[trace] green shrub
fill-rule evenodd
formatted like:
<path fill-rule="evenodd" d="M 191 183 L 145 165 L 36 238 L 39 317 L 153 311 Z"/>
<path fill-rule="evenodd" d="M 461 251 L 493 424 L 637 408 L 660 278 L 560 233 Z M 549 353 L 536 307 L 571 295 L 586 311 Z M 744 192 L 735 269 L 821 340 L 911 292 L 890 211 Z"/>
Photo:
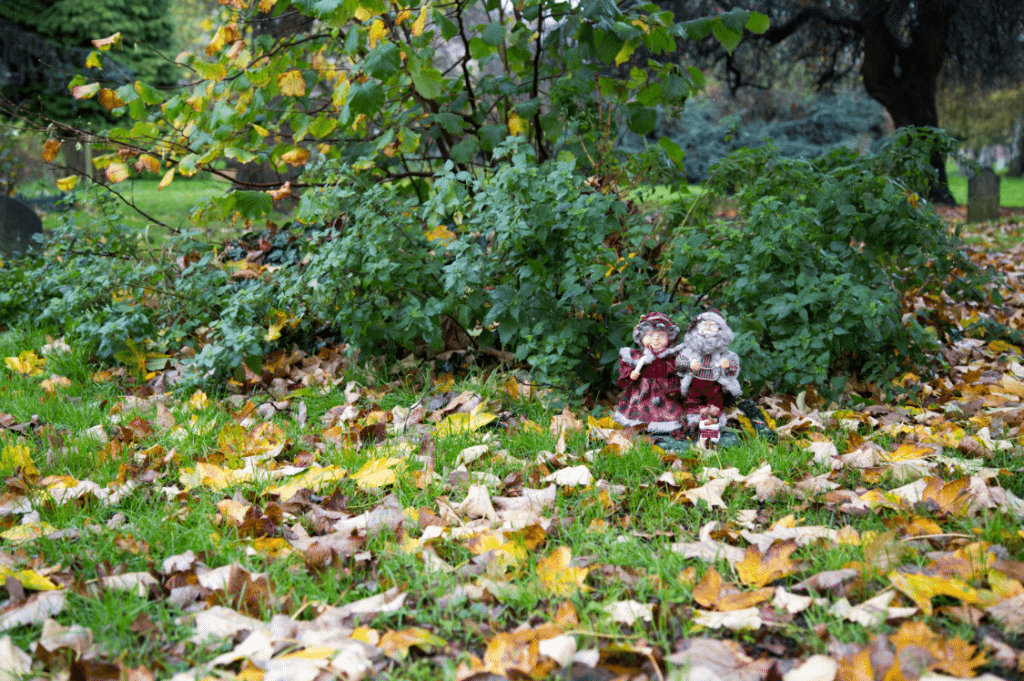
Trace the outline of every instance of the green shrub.
<path fill-rule="evenodd" d="M 862 156 L 842 147 L 816 160 L 785 159 L 773 145 L 737 151 L 712 168 L 709 189 L 719 201 L 728 196 L 739 212 L 736 220 L 718 220 L 683 229 L 672 247 L 670 269 L 674 276 L 681 277 L 700 295 L 726 311 L 736 334 L 735 349 L 745 359 L 743 376 L 758 386 L 767 383 L 784 392 L 809 384 L 841 388 L 844 374 L 852 371 L 884 387 L 904 370 L 930 366 L 936 351 L 935 339 L 903 305 L 906 294 L 918 290 L 947 290 L 953 296 L 982 295 L 989 278 L 969 262 L 956 235 L 923 203 L 932 170 L 928 159 L 933 152 L 947 153 L 952 140 L 933 131 L 901 129 L 879 154 Z"/>
<path fill-rule="evenodd" d="M 628 344 L 635 311 L 654 307 L 657 288 L 644 258 L 654 227 L 629 211 L 615 194 L 604 194 L 587 186 L 570 158 L 538 164 L 523 139 L 510 138 L 495 151 L 495 160 L 509 159 L 485 179 L 455 171 L 451 163 L 434 179 L 434 196 L 420 208 L 414 199 L 404 200 L 391 185 L 367 185 L 356 177 L 342 175 L 332 187 L 304 195 L 299 216 L 345 215 L 345 225 L 320 236 L 305 273 L 307 281 L 314 282 L 311 312 L 335 325 L 347 340 L 365 348 L 394 343 L 408 349 L 424 342 L 437 350 L 444 348 L 442 316 L 454 321 L 481 347 L 501 346 L 531 365 L 539 380 L 560 380 L 577 370 L 584 384 L 601 378 L 587 357 Z"/>
<path fill-rule="evenodd" d="M 884 387 L 904 370 L 926 368 L 935 359 L 935 338 L 902 303 L 912 291 L 943 289 L 955 296 L 984 296 L 989 277 L 969 263 L 956 237 L 916 197 L 927 188 L 930 155 L 949 141 L 923 131 L 901 131 L 881 154 L 861 157 L 845 148 L 813 161 L 782 158 L 772 146 L 736 152 L 712 170 L 708 195 L 737 207 L 736 220 L 712 219 L 690 202 L 666 207 L 659 220 L 638 214 L 616 195 L 590 187 L 570 156 L 538 163 L 524 140 L 511 138 L 498 145 L 494 172 L 477 177 L 448 165 L 432 179 L 432 194 L 422 202 L 402 183 L 378 183 L 372 174 L 326 160 L 308 171 L 312 187 L 301 197 L 298 218 L 309 222 L 252 239 L 274 249 L 258 257 L 268 266 L 254 276 L 237 276 L 250 246 L 212 247 L 185 235 L 168 240 L 165 251 L 140 258 L 138 239 L 113 212 L 87 229 L 67 217 L 43 254 L 0 269 L 0 324 L 58 325 L 105 361 L 124 360 L 123 351 L 174 352 L 189 344 L 198 352 L 187 361 L 186 386 L 215 383 L 253 357 L 296 342 L 312 346 L 314 329 L 369 353 L 439 352 L 471 341 L 479 349 L 502 348 L 530 366 L 536 380 L 586 388 L 610 385 L 618 348 L 631 344 L 630 331 L 641 313 L 660 309 L 684 324 L 697 308 L 710 304 L 723 310 L 737 333 L 734 348 L 744 360 L 742 377 L 757 391 L 766 384 L 787 392 L 808 384 L 836 390 L 851 371 Z"/>

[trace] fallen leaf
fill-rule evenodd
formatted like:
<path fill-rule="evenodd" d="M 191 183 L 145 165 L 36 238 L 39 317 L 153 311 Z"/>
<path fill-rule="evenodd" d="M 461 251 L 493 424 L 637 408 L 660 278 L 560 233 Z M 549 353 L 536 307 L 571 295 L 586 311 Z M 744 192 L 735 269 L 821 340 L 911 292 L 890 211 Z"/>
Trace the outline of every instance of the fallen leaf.
<path fill-rule="evenodd" d="M 543 482 L 553 483 L 559 486 L 589 486 L 593 481 L 593 476 L 587 466 L 583 465 L 579 465 L 557 470 L 556 472 L 542 479 Z"/>
<path fill-rule="evenodd" d="M 2 636 L 0 640 L 0 681 L 17 681 L 28 676 L 31 668 L 32 658 L 14 644 L 10 636 Z"/>
<path fill-rule="evenodd" d="M 791 539 L 783 541 L 775 541 L 769 548 L 767 552 L 763 553 L 755 546 L 748 547 L 744 555 L 744 559 L 735 565 L 740 581 L 745 584 L 760 587 L 771 582 L 794 573 L 799 569 L 799 564 L 788 558 L 798 547 L 797 542 Z"/>
<path fill-rule="evenodd" d="M 568 597 L 580 590 L 588 589 L 584 583 L 589 572 L 589 568 L 570 567 L 571 551 L 566 547 L 558 547 L 550 555 L 539 562 L 537 568 L 537 574 L 543 586 L 551 593 L 556 596 Z"/>
<path fill-rule="evenodd" d="M 370 459 L 364 466 L 350 476 L 361 489 L 374 489 L 393 484 L 397 481 L 397 474 L 396 469 L 404 465 L 404 459 L 389 457 Z"/>
<path fill-rule="evenodd" d="M 653 605 L 630 600 L 616 601 L 604 605 L 602 609 L 611 616 L 612 620 L 619 623 L 631 626 L 638 620 L 649 622 L 653 620 Z"/>
<path fill-rule="evenodd" d="M 946 596 L 958 599 L 965 604 L 971 604 L 978 603 L 980 599 L 978 592 L 960 579 L 943 575 L 934 576 L 922 574 L 912 574 L 897 572 L 892 572 L 888 576 L 891 583 L 902 593 L 912 600 L 922 611 L 926 615 L 932 615 L 932 608 L 931 599 L 938 596 Z"/>
<path fill-rule="evenodd" d="M 63 611 L 65 604 L 66 592 L 62 590 L 52 590 L 38 593 L 30 597 L 24 602 L 11 609 L 7 609 L 0 614 L 0 631 L 5 631 L 12 628 L 29 625 L 40 625 L 49 618 L 55 616 Z"/>

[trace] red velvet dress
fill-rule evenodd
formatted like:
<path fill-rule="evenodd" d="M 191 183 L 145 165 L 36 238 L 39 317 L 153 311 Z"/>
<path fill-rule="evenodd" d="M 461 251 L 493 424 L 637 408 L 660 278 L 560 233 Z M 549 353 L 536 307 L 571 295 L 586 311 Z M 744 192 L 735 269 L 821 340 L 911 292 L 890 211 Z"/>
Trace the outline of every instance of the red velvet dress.
<path fill-rule="evenodd" d="M 656 358 L 642 367 L 640 377 L 635 381 L 631 380 L 630 375 L 643 355 L 643 351 L 638 349 L 623 349 L 620 353 L 618 385 L 624 390 L 614 417 L 617 422 L 625 426 L 636 426 L 646 424 L 649 432 L 667 433 L 679 429 L 685 412 L 679 400 L 679 382 L 674 354 Z"/>

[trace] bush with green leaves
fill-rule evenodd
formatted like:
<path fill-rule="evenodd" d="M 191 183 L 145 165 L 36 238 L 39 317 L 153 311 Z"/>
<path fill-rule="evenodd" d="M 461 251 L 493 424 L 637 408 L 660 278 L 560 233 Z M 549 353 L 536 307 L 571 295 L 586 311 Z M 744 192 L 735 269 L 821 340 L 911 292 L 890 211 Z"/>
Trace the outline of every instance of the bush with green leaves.
<path fill-rule="evenodd" d="M 310 289 L 310 313 L 339 328 L 341 336 L 363 347 L 431 345 L 436 351 L 445 347 L 445 330 L 462 329 L 480 348 L 503 347 L 531 366 L 538 380 L 562 380 L 574 372 L 583 384 L 602 379 L 588 358 L 629 343 L 634 311 L 654 307 L 658 288 L 643 258 L 655 228 L 635 214 L 614 194 L 605 194 L 588 186 L 577 172 L 571 155 L 538 164 L 525 140 L 510 137 L 496 149 L 497 171 L 483 179 L 449 165 L 434 178 L 434 197 L 421 206 L 385 185 L 366 186 L 358 177 L 340 176 L 336 185 L 303 195 L 299 217 L 330 213 L 345 216 L 344 225 L 323 233 L 303 275 Z"/>
<path fill-rule="evenodd" d="M 736 335 L 734 349 L 745 359 L 743 376 L 757 386 L 768 384 L 783 392 L 809 384 L 840 389 L 851 371 L 884 388 L 906 369 L 928 367 L 935 359 L 936 339 L 902 303 L 910 292 L 946 290 L 952 296 L 983 296 L 992 278 L 969 261 L 957 237 L 919 198 L 927 192 L 932 152 L 949 153 L 951 139 L 935 130 L 902 128 L 878 154 L 861 156 L 843 147 L 815 160 L 784 158 L 773 145 L 737 151 L 712 168 L 708 185 L 712 196 L 732 202 L 738 212 L 736 219 L 711 221 L 681 228 L 671 250 L 669 268 L 704 299 L 725 310 Z"/>
<path fill-rule="evenodd" d="M 655 226 L 633 212 L 613 193 L 606 194 L 588 186 L 569 155 L 539 164 L 523 138 L 509 138 L 496 151 L 497 171 L 484 179 L 449 166 L 436 176 L 434 197 L 422 205 L 396 184 L 377 183 L 372 174 L 326 163 L 309 172 L 331 181 L 302 197 L 298 217 L 311 217 L 309 226 L 294 225 L 288 239 L 304 249 L 251 279 L 232 276 L 245 252 L 235 246 L 220 250 L 183 235 L 167 242 L 170 249 L 140 263 L 137 236 L 122 228 L 114 212 L 99 220 L 102 231 L 85 239 L 80 226 L 69 219 L 51 240 L 48 253 L 0 272 L 0 281 L 18 285 L 0 297 L 0 322 L 60 327 L 107 362 L 116 360 L 129 347 L 164 353 L 190 344 L 198 352 L 187 361 L 189 385 L 218 379 L 284 342 L 312 342 L 313 329 L 329 330 L 329 335 L 373 354 L 432 349 L 431 355 L 444 350 L 453 330 L 482 348 L 502 348 L 530 366 L 538 380 L 562 382 L 574 373 L 578 385 L 604 380 L 597 357 L 614 358 L 614 350 L 628 341 L 635 312 L 656 307 L 657 273 L 643 258 L 655 242 Z M 267 332 L 284 318 L 294 331 L 281 340 Z M 323 214 L 340 216 L 327 226 L 317 221 Z"/>
<path fill-rule="evenodd" d="M 510 137 L 496 148 L 496 171 L 481 177 L 449 165 L 433 177 L 434 195 L 422 203 L 398 183 L 376 183 L 374 174 L 325 160 L 308 172 L 321 185 L 303 194 L 298 216 L 309 223 L 266 238 L 282 240 L 281 257 L 254 276 L 238 277 L 245 249 L 212 247 L 183 234 L 150 259 L 139 260 L 139 241 L 113 218 L 100 220 L 103 231 L 86 238 L 70 218 L 43 254 L 0 270 L 0 324 L 57 325 L 108 362 L 134 347 L 155 353 L 193 346 L 186 385 L 212 384 L 276 347 L 314 343 L 314 329 L 370 354 L 415 352 L 424 359 L 453 347 L 511 352 L 530 367 L 536 379 L 584 389 L 610 385 L 618 348 L 631 344 L 630 332 L 639 314 L 660 309 L 683 323 L 699 308 L 711 304 L 723 310 L 737 334 L 733 349 L 744 358 L 743 377 L 755 392 L 766 384 L 785 392 L 810 384 L 837 390 L 851 372 L 884 388 L 905 369 L 926 369 L 935 359 L 935 335 L 902 305 L 911 292 L 944 290 L 955 296 L 984 296 L 991 277 L 970 264 L 955 235 L 917 198 L 927 189 L 931 154 L 947 147 L 950 140 L 922 130 L 900 132 L 879 154 L 860 156 L 845 148 L 811 161 L 784 158 L 771 146 L 734 153 L 712 170 L 707 197 L 736 206 L 736 219 L 717 219 L 690 203 L 666 206 L 659 220 L 638 213 L 616 195 L 591 187 L 570 155 L 538 163 L 525 140 Z"/>

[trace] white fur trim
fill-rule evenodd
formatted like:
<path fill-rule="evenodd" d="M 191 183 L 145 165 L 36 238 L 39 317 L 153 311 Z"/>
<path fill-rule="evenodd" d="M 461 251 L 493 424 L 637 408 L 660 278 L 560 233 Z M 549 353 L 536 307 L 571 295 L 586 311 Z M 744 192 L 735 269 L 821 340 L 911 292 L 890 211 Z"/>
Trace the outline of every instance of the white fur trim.
<path fill-rule="evenodd" d="M 648 432 L 670 432 L 678 429 L 682 426 L 678 421 L 658 422 L 647 422 L 637 419 L 631 419 L 625 416 L 620 412 L 616 411 L 613 416 L 614 420 L 624 426 L 637 426 L 646 424 Z"/>

